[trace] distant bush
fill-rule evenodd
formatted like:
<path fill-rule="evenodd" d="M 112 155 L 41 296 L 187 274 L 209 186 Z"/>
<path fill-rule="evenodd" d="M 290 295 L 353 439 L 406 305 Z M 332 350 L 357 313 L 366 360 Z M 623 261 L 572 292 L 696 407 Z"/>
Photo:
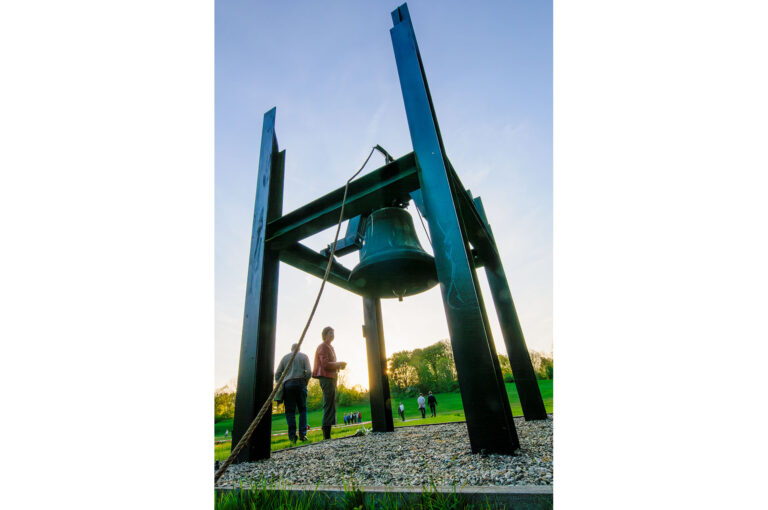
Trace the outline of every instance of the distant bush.
<path fill-rule="evenodd" d="M 403 393 L 404 396 L 409 397 L 415 397 L 419 395 L 420 391 L 418 386 L 408 386 Z"/>
<path fill-rule="evenodd" d="M 359 385 L 349 388 L 343 385 L 337 386 L 338 404 L 341 406 L 349 406 L 367 403 L 369 394 L 367 391 L 363 391 Z"/>
<path fill-rule="evenodd" d="M 308 391 L 307 402 L 307 406 L 308 410 L 317 410 L 322 408 L 322 391 L 319 384 L 318 380 L 313 378 L 309 381 L 307 389 Z"/>

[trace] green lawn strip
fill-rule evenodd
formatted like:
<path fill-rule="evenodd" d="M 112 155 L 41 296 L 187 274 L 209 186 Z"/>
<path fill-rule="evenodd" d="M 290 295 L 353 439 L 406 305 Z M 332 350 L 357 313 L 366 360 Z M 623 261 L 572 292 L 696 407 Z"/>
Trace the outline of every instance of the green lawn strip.
<path fill-rule="evenodd" d="M 298 441 L 295 445 L 291 445 L 287 435 L 272 437 L 271 446 L 271 450 L 274 451 L 317 442 L 322 440 L 322 430 L 318 429 L 313 429 L 308 431 L 307 435 L 308 441 L 303 443 Z M 356 425 L 358 426 L 334 427 L 332 431 L 332 438 L 337 438 L 346 437 L 355 434 L 363 425 Z M 224 460 L 229 456 L 232 446 L 230 441 L 215 445 L 215 460 Z M 370 423 L 366 426 L 370 430 Z"/>
<path fill-rule="evenodd" d="M 464 419 L 463 407 L 460 392 L 435 394 L 438 403 L 437 408 L 438 419 L 451 414 L 452 418 L 439 421 L 422 420 L 401 422 L 396 409 L 402 401 L 406 408 L 405 415 L 407 420 L 413 420 L 420 417 L 417 403 L 415 398 L 392 399 L 392 411 L 396 426 L 409 425 L 424 423 L 438 423 L 444 421 L 458 421 Z M 547 413 L 553 413 L 553 401 L 552 380 L 539 380 L 538 382 Z M 353 411 L 360 411 L 363 416 L 363 421 L 370 421 L 370 409 L 367 403 L 354 406 L 338 407 L 337 412 L 337 423 L 343 424 L 343 414 Z M 505 383 L 513 415 L 518 417 L 523 415 L 515 383 Z M 231 435 L 233 420 L 224 420 L 215 424 L 215 440 L 224 440 L 224 431 L 228 429 Z M 287 422 L 284 414 L 272 415 L 272 433 L 287 431 Z M 311 429 L 317 429 L 319 435 L 322 418 L 322 410 L 308 411 L 308 423 Z M 273 445 L 275 440 L 283 436 L 273 437 Z M 427 407 L 427 416 L 430 411 Z"/>
<path fill-rule="evenodd" d="M 266 481 L 262 479 L 253 482 L 249 490 L 237 490 L 218 493 L 215 497 L 215 510 L 222 510 L 349 510 L 366 509 L 387 510 L 400 510 L 410 508 L 424 510 L 454 510 L 458 509 L 473 510 L 491 510 L 508 508 L 503 502 L 491 501 L 486 497 L 480 501 L 470 502 L 464 494 L 453 492 L 439 492 L 434 485 L 421 488 L 421 493 L 410 495 L 391 493 L 366 494 L 365 489 L 353 482 L 344 484 L 343 493 L 339 495 L 308 491 L 289 491 L 289 484 L 284 481 Z M 542 497 L 525 504 L 525 508 L 538 509 L 552 509 L 552 499 Z"/>
<path fill-rule="evenodd" d="M 406 413 L 406 421 L 401 421 L 399 416 L 394 416 L 394 427 L 401 427 L 418 425 L 465 421 L 465 416 L 463 410 L 446 413 L 438 412 L 436 417 L 431 417 L 428 412 L 425 419 L 420 418 L 420 414 L 415 414 L 409 417 Z"/>

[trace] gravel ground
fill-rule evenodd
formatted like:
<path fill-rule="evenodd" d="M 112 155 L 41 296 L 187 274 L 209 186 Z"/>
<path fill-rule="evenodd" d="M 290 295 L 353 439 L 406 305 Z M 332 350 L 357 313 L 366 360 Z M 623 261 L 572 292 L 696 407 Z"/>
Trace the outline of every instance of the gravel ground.
<path fill-rule="evenodd" d="M 520 451 L 514 456 L 471 454 L 466 426 L 462 423 L 396 428 L 393 433 L 373 433 L 360 437 L 320 442 L 302 447 L 273 452 L 270 459 L 251 463 L 233 464 L 218 482 L 217 487 L 248 486 L 254 481 L 264 480 L 299 485 L 340 485 L 352 483 L 364 485 L 420 486 L 424 485 L 449 486 L 552 485 L 552 433 L 553 423 L 551 413 L 548 420 L 527 422 L 522 417 L 514 419 L 521 445 Z"/>

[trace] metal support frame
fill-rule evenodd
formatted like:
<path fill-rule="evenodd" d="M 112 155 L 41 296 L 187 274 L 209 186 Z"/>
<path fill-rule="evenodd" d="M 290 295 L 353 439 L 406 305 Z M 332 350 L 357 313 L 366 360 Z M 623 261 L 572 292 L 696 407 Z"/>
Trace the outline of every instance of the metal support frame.
<path fill-rule="evenodd" d="M 364 236 L 366 215 L 359 215 L 350 219 L 347 224 L 347 230 L 345 236 L 336 243 L 335 256 L 340 257 L 352 252 L 362 249 L 362 241 Z M 327 258 L 331 252 L 332 244 L 329 244 L 325 249 L 321 250 L 320 254 Z"/>
<path fill-rule="evenodd" d="M 328 255 L 324 256 L 300 243 L 296 243 L 279 251 L 279 260 L 322 279 L 324 275 L 328 262 Z M 357 289 L 349 284 L 349 278 L 351 271 L 334 260 L 331 267 L 331 271 L 329 275 L 328 282 L 336 285 L 351 292 L 357 293 Z"/>
<path fill-rule="evenodd" d="M 505 343 L 511 367 L 524 415 L 526 420 L 538 420 L 547 419 L 547 415 L 525 340 L 506 277 L 490 226 L 485 213 L 481 198 L 477 197 L 473 202 L 491 237 L 494 249 L 484 254 L 486 274 Z"/>
<path fill-rule="evenodd" d="M 395 201 L 406 202 L 410 199 L 410 192 L 418 189 L 419 183 L 414 153 L 409 153 L 404 156 L 351 182 L 349 186 L 343 221 L 373 210 L 392 205 Z M 323 230 L 335 225 L 339 219 L 342 199 L 344 195 L 344 186 L 333 191 L 294 211 L 272 221 L 267 226 L 267 241 L 271 249 L 281 249 Z"/>
<path fill-rule="evenodd" d="M 232 438 L 233 444 L 237 444 L 272 391 L 274 367 L 279 264 L 278 253 L 266 249 L 265 236 L 267 222 L 280 216 L 282 212 L 284 165 L 285 151 L 279 153 L 275 130 L 275 107 L 264 115 L 249 263 L 234 419 Z M 253 433 L 250 441 L 237 458 L 238 462 L 269 458 L 271 443 L 271 408 Z"/>
<path fill-rule="evenodd" d="M 387 373 L 387 361 L 385 349 L 380 299 L 376 298 L 363 297 L 364 321 L 363 331 L 366 342 L 369 382 L 370 405 L 373 431 L 380 432 L 390 432 L 394 430 L 389 383 Z"/>
<path fill-rule="evenodd" d="M 520 446 L 475 269 L 484 264 L 526 420 L 546 418 L 546 412 L 496 245 L 480 199 L 473 200 L 447 158 L 407 6 L 403 4 L 391 14 L 395 26 L 390 31 L 414 151 L 392 161 L 350 183 L 343 220 L 351 220 L 340 248 L 345 254 L 359 248 L 360 219 L 374 210 L 413 199 L 422 215 L 427 219 L 447 319 L 472 452 L 511 454 Z M 302 239 L 333 226 L 338 220 L 344 188 L 339 188 L 288 214 L 282 215 L 284 164 L 285 152 L 278 152 L 274 108 L 264 115 L 248 275 L 232 444 L 238 442 L 273 388 L 276 313 L 279 262 L 284 262 L 322 279 L 328 260 L 327 249 L 319 253 L 300 243 Z M 372 421 L 374 431 L 393 431 L 393 427 L 380 299 L 363 296 L 364 330 L 368 361 Z M 270 456 L 271 413 L 267 414 L 236 461 L 264 460 Z M 328 281 L 354 293 L 360 292 L 349 284 L 350 270 L 334 260 Z"/>
<path fill-rule="evenodd" d="M 439 129 L 408 9 L 404 3 L 392 13 L 394 27 L 390 30 L 412 143 L 418 161 L 420 185 L 428 222 L 456 366 L 472 451 L 510 454 L 520 446 L 487 322 L 481 307 L 482 303 L 472 258 L 460 210 L 458 209 Z"/>

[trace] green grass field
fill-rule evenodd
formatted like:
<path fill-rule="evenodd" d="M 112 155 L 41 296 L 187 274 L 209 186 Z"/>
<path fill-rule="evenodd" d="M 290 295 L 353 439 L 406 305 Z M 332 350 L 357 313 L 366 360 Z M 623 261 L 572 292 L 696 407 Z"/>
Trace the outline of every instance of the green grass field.
<path fill-rule="evenodd" d="M 393 418 L 395 427 L 456 421 L 464 421 L 465 417 L 460 394 L 456 392 L 435 394 L 437 401 L 437 418 L 429 418 L 429 411 L 427 407 L 427 418 L 421 420 L 416 398 L 402 399 L 392 399 Z M 308 422 L 310 429 L 308 433 L 308 439 L 312 442 L 322 440 L 322 433 L 320 429 L 322 417 L 322 409 L 308 412 Z M 553 413 L 552 380 L 540 380 L 538 382 L 547 413 Z M 367 403 L 356 406 L 337 408 L 337 423 L 343 424 L 343 415 L 348 412 L 355 411 L 361 411 L 364 422 L 370 420 L 370 409 Z M 523 414 L 516 388 L 513 382 L 505 384 L 509 397 L 513 416 L 522 416 Z M 335 426 L 332 433 L 334 438 L 354 434 L 362 425 Z M 272 415 L 272 433 L 287 431 L 287 424 L 284 414 Z M 223 440 L 225 430 L 232 432 L 232 420 L 225 420 L 215 424 L 215 440 Z M 231 442 L 215 445 L 215 460 L 223 460 L 227 458 L 231 447 Z M 272 437 L 272 450 L 279 450 L 290 446 L 287 436 Z M 405 406 L 405 422 L 401 421 L 396 408 L 402 402 Z M 370 424 L 365 425 L 370 429 Z"/>

